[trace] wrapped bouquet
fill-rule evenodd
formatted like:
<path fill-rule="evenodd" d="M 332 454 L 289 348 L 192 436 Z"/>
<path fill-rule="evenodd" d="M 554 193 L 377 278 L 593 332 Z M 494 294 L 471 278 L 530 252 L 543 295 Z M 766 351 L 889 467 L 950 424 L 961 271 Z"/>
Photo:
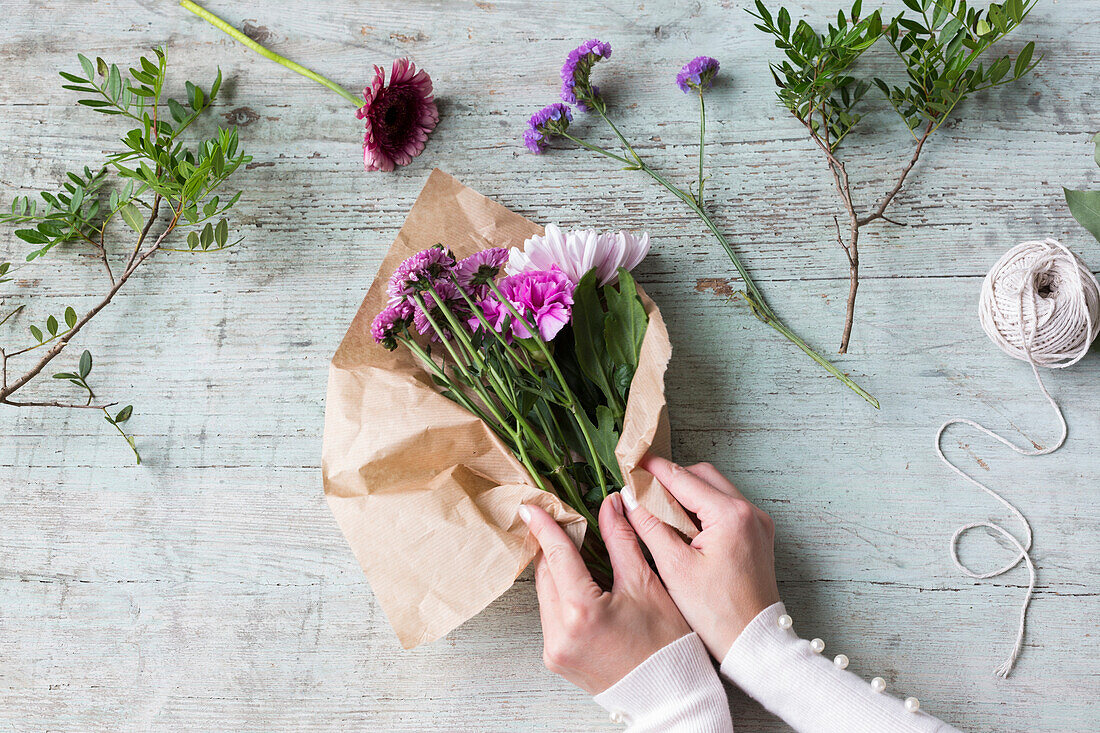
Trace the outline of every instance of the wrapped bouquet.
<path fill-rule="evenodd" d="M 648 235 L 563 231 L 551 224 L 543 235 L 526 239 L 523 249 L 489 248 L 459 260 L 441 243 L 409 256 L 391 276 L 387 290 L 389 301 L 371 323 L 372 337 L 387 349 L 406 348 L 417 357 L 444 395 L 481 419 L 520 461 L 539 490 L 552 492 L 585 518 L 590 530 L 581 549 L 596 577 L 608 582 L 611 572 L 595 518 L 602 500 L 624 483 L 615 455 L 648 318 L 629 271 L 648 253 Z"/>
<path fill-rule="evenodd" d="M 627 484 L 655 514 L 689 534 L 695 532 L 691 521 L 637 463 L 646 452 L 669 450 L 663 378 L 671 350 L 660 312 L 629 274 L 648 252 L 648 236 L 624 232 L 564 231 L 552 225 L 543 230 L 436 170 L 419 197 L 335 357 L 330 375 L 323 461 L 325 489 L 329 503 L 402 643 L 407 647 L 437 638 L 472 616 L 508 588 L 537 550 L 516 513 L 521 503 L 537 503 L 550 511 L 576 540 L 596 578 L 610 583 L 611 573 L 595 517 L 603 497 Z"/>

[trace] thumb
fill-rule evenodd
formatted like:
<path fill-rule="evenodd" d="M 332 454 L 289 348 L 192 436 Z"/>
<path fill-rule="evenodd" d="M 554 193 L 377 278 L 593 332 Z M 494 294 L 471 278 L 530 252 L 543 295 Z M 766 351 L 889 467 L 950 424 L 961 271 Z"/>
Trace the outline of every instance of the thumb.
<path fill-rule="evenodd" d="M 606 546 L 614 575 L 614 584 L 616 588 L 637 588 L 652 572 L 643 554 L 634 530 L 625 517 L 622 499 L 618 493 L 612 493 L 604 501 L 599 512 L 599 525 L 605 546 Z"/>
<path fill-rule="evenodd" d="M 620 493 L 626 509 L 626 516 L 638 535 L 649 549 L 660 572 L 665 575 L 677 565 L 687 560 L 694 551 L 680 536 L 674 529 L 640 505 L 629 487 L 624 487 Z"/>

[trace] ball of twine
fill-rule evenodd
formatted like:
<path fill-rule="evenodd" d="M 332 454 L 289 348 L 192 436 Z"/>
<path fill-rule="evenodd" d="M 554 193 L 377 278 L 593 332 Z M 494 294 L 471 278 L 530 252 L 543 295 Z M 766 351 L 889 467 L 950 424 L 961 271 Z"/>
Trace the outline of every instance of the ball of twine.
<path fill-rule="evenodd" d="M 950 555 L 958 571 L 974 579 L 990 579 L 1007 573 L 1024 562 L 1029 572 L 1029 584 L 1020 611 L 1015 642 L 1008 658 L 993 671 L 997 676 L 1008 677 L 1022 651 L 1028 607 L 1036 585 L 1037 571 L 1030 553 L 1033 541 L 1032 526 L 1019 509 L 998 493 L 951 462 L 943 452 L 942 441 L 945 431 L 953 425 L 968 425 L 1023 456 L 1039 456 L 1053 453 L 1064 444 L 1068 435 L 1068 426 L 1062 410 L 1043 384 L 1038 367 L 1064 368 L 1075 364 L 1087 354 L 1100 329 L 1100 283 L 1077 255 L 1056 240 L 1048 240 L 1024 242 L 1011 249 L 995 264 L 983 282 L 979 310 L 980 321 L 986 333 L 1005 353 L 1029 363 L 1040 390 L 1055 412 L 1061 428 L 1060 437 L 1047 447 L 1024 447 L 975 421 L 964 418 L 953 418 L 946 421 L 936 434 L 935 449 L 941 461 L 952 471 L 999 502 L 1017 519 L 1023 529 L 1023 537 L 1017 536 L 995 521 L 972 522 L 957 528 L 950 541 Z M 963 563 L 958 552 L 959 538 L 978 527 L 1004 539 L 1015 551 L 1012 558 L 1003 565 L 989 570 L 976 570 Z"/>
<path fill-rule="evenodd" d="M 1025 242 L 1010 249 L 993 267 L 984 280 L 980 300 L 979 313 L 981 324 L 987 335 L 1004 351 L 1015 358 L 1049 368 L 1062 368 L 1070 366 L 1083 358 L 1100 331 L 1100 284 L 1081 259 L 1058 241 L 1049 239 Z"/>

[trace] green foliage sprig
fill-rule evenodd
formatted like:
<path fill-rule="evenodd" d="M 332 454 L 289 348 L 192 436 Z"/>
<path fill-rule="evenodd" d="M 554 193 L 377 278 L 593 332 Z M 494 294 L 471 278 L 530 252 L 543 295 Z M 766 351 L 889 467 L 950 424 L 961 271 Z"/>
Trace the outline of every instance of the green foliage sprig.
<path fill-rule="evenodd" d="M 97 255 L 109 282 L 96 304 L 82 314 L 69 305 L 59 317 L 52 314 L 26 327 L 33 341 L 21 347 L 0 347 L 0 404 L 18 407 L 88 408 L 102 411 L 105 418 L 126 440 L 140 464 L 135 439 L 122 427 L 134 413 L 130 404 L 111 414 L 112 403 L 94 404 L 96 395 L 87 381 L 92 369 L 92 353 L 85 349 L 75 370 L 52 375 L 85 391 L 83 403 L 60 400 L 16 401 L 10 397 L 38 377 L 95 315 L 105 308 L 134 272 L 158 251 L 200 253 L 227 249 L 242 240 L 231 240 L 225 213 L 239 201 L 240 191 L 223 202 L 218 193 L 229 178 L 252 158 L 239 151 L 237 129 L 218 127 L 215 133 L 187 146 L 180 135 L 214 104 L 223 81 L 220 70 L 208 89 L 186 81 L 186 99 L 181 101 L 164 94 L 168 59 L 159 47 L 125 72 L 116 65 L 78 55 L 80 72 L 60 72 L 66 89 L 87 95 L 77 103 L 101 114 L 124 117 L 134 125 L 122 138 L 122 149 L 107 156 L 101 168 L 70 172 L 59 190 L 15 197 L 8 212 L 0 213 L 0 222 L 25 227 L 14 230 L 17 237 L 35 248 L 25 256 L 28 264 L 68 242 Z M 9 373 L 11 361 L 32 353 L 40 357 L 18 376 Z M 0 262 L 0 284 L 8 282 L 16 268 Z M 1 326 L 26 310 L 21 305 L 0 317 Z M 186 233 L 183 247 L 168 246 L 175 232 Z"/>
<path fill-rule="evenodd" d="M 961 102 L 973 95 L 1020 79 L 1037 65 L 1034 43 L 1028 42 L 1014 58 L 1004 54 L 986 63 L 986 51 L 1022 24 L 1038 0 L 1005 0 L 982 9 L 969 6 L 967 0 L 903 0 L 906 9 L 884 25 L 880 10 L 862 18 L 862 0 L 857 0 L 848 12 L 838 11 L 836 22 L 820 34 L 803 19 L 794 24 L 786 7 L 774 14 L 759 0 L 749 13 L 758 20 L 756 27 L 771 36 L 786 58 L 771 65 L 780 103 L 803 124 L 824 155 L 848 218 L 849 235 L 846 242 L 836 219 L 837 239 L 849 261 L 849 290 L 840 353 L 848 351 L 859 279 L 859 230 L 878 220 L 892 222 L 885 214 L 918 160 L 928 138 L 937 131 Z M 854 202 L 845 164 L 836 156 L 842 143 L 863 118 L 867 92 L 876 87 L 913 136 L 917 146 L 894 185 L 868 213 L 860 214 Z M 879 39 L 885 39 L 904 68 L 905 80 L 900 84 L 860 75 L 856 63 Z"/>
<path fill-rule="evenodd" d="M 1064 193 L 1070 212 L 1080 224 L 1090 232 L 1100 242 L 1100 190 L 1072 190 L 1064 187 Z M 1096 134 L 1093 140 L 1095 147 L 1094 159 L 1097 165 L 1100 166 L 1100 134 Z"/>

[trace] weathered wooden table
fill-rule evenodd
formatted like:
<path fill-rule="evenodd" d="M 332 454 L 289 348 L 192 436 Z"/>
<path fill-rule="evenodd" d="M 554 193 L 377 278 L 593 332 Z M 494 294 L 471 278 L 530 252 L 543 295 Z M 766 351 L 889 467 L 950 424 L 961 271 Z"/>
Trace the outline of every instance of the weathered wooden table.
<path fill-rule="evenodd" d="M 993 502 L 947 473 L 931 451 L 933 431 L 947 416 L 966 414 L 1044 445 L 1057 429 L 1024 364 L 1001 355 L 981 332 L 974 311 L 982 275 L 1005 249 L 1024 238 L 1059 236 L 1097 267 L 1100 248 L 1066 213 L 1059 186 L 1096 183 L 1089 139 L 1100 125 L 1100 26 L 1093 0 L 1042 2 L 1009 47 L 1034 39 L 1046 57 L 1027 82 L 970 101 L 929 147 L 893 213 L 909 227 L 876 226 L 865 235 L 863 284 L 852 352 L 838 361 L 883 401 L 873 411 L 728 298 L 731 267 L 693 217 L 637 173 L 613 170 L 582 150 L 529 156 L 518 142 L 525 116 L 557 96 L 559 63 L 574 44 L 593 35 L 613 42 L 616 55 L 597 72 L 618 120 L 660 167 L 690 177 L 695 153 L 696 107 L 672 85 L 678 66 L 701 52 L 721 58 L 723 80 L 709 101 L 709 195 L 717 214 L 779 312 L 815 344 L 830 351 L 839 339 L 847 272 L 832 233 L 835 196 L 825 168 L 796 122 L 776 107 L 766 63 L 776 54 L 738 2 L 328 2 L 210 3 L 211 8 L 279 50 L 355 88 L 373 65 L 409 54 L 435 79 L 442 119 L 424 155 L 396 174 L 362 172 L 359 125 L 340 98 L 250 53 L 170 2 L 2 1 L 0 175 L 5 194 L 53 186 L 65 170 L 114 150 L 123 128 L 76 105 L 57 77 L 81 52 L 128 64 L 150 45 L 166 43 L 177 84 L 224 69 L 227 90 L 215 113 L 240 126 L 243 144 L 254 155 L 237 215 L 247 242 L 220 256 L 158 256 L 74 344 L 95 350 L 99 385 L 136 408 L 132 428 L 146 462 L 137 468 L 125 444 L 95 414 L 0 409 L 0 724 L 3 730 L 176 729 L 362 729 L 376 731 L 616 730 L 585 695 L 543 669 L 535 593 L 529 577 L 448 638 L 407 653 L 400 649 L 321 497 L 319 461 L 327 362 L 430 168 L 437 166 L 538 222 L 649 229 L 657 246 L 639 276 L 662 307 L 676 348 L 668 381 L 676 455 L 681 461 L 712 460 L 777 520 L 780 587 L 800 631 L 848 654 L 860 676 L 883 675 L 892 691 L 919 696 L 924 708 L 970 731 L 1084 731 L 1100 718 L 1097 625 L 1100 614 L 1097 357 L 1046 378 L 1072 424 L 1068 445 L 1054 456 L 1026 460 L 963 430 L 946 440 L 951 456 L 1004 491 L 1034 522 L 1040 574 L 1024 653 L 1011 680 L 995 680 L 989 672 L 1007 654 L 1027 579 L 1024 568 L 980 586 L 954 574 L 946 541 L 959 523 L 1000 515 Z M 28 318 L 89 302 L 104 280 L 95 262 L 71 246 L 20 272 L 1 297 L 29 308 L 2 331 L 5 343 L 25 340 Z M 851 147 L 853 177 L 882 191 L 913 143 L 890 117 L 881 113 Z M 730 698 L 739 731 L 786 729 L 737 692 Z M 1004 544 L 972 536 L 963 556 L 991 567 L 1010 555 Z M 794 13 L 823 21 L 834 3 L 802 0 Z M 20 258 L 26 249 L 4 229 L 0 254 Z"/>

